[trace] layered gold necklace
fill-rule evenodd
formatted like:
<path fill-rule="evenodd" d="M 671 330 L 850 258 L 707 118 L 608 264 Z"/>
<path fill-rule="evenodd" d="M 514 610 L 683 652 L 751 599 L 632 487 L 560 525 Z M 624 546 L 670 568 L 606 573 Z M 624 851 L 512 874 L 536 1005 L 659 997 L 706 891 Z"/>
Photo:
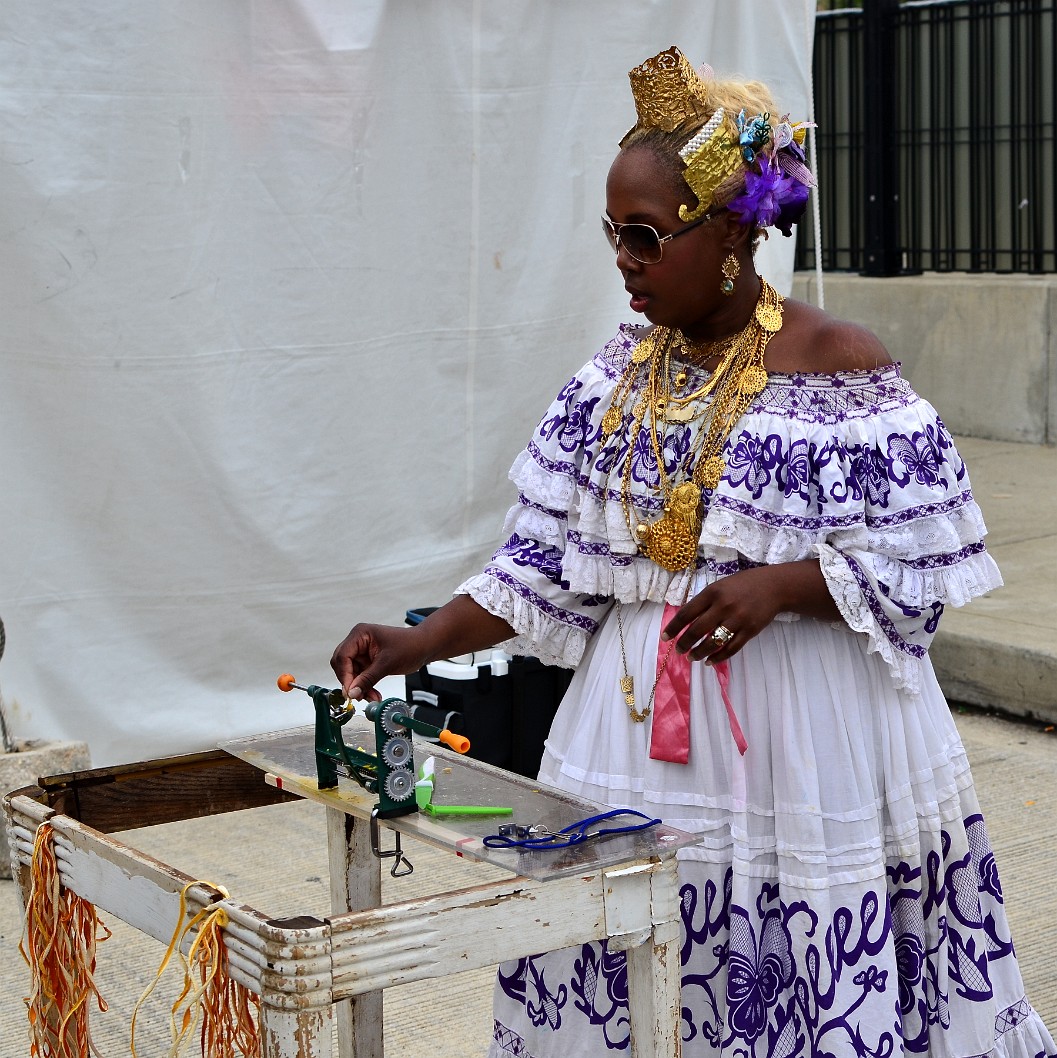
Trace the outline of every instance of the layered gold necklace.
<path fill-rule="evenodd" d="M 701 491 L 716 489 L 726 466 L 721 452 L 729 435 L 754 398 L 766 387 L 768 376 L 763 364 L 767 343 L 783 323 L 783 298 L 762 279 L 760 296 L 746 327 L 736 335 L 703 346 L 690 343 L 677 329 L 658 326 L 636 346 L 601 423 L 603 444 L 631 415 L 629 442 L 621 479 L 620 497 L 625 519 L 641 553 L 672 573 L 694 567 L 701 528 Z M 657 464 L 663 507 L 660 517 L 651 522 L 639 519 L 632 500 L 632 468 L 639 439 L 646 432 Z M 694 445 L 673 476 L 668 474 L 664 457 L 665 438 L 670 425 L 688 423 L 701 419 Z M 683 394 L 690 377 L 678 361 L 703 362 L 718 358 L 717 366 L 702 386 Z M 628 409 L 640 373 L 646 374 L 640 398 Z"/>

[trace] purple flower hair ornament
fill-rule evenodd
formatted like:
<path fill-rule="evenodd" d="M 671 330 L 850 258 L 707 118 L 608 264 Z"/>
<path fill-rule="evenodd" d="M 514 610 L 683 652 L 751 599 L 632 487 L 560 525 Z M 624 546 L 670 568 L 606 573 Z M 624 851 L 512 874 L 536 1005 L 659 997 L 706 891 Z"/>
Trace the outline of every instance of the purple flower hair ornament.
<path fill-rule="evenodd" d="M 759 173 L 752 168 L 746 170 L 744 192 L 727 203 L 727 209 L 744 225 L 753 225 L 764 228 L 774 225 L 786 236 L 791 235 L 791 226 L 799 220 L 805 209 L 809 191 L 807 186 L 783 172 L 776 155 L 780 152 L 771 155 L 759 157 Z"/>

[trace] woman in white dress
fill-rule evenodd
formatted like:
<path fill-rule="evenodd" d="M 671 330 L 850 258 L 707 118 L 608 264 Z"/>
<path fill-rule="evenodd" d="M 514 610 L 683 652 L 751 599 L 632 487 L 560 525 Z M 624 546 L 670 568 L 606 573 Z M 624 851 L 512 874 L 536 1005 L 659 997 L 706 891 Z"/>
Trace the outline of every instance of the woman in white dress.
<path fill-rule="evenodd" d="M 625 327 L 562 389 L 510 473 L 519 495 L 507 519 L 506 541 L 483 572 L 461 585 L 452 601 L 413 629 L 358 624 L 336 650 L 332 664 L 349 697 L 375 697 L 379 678 L 498 643 L 577 670 L 547 740 L 540 780 L 602 802 L 641 809 L 702 838 L 679 854 L 683 926 L 681 1035 L 686 1056 L 1052 1056 L 1057 1048 L 1023 992 L 994 863 L 963 748 L 926 654 L 943 610 L 1001 585 L 964 466 L 936 411 L 912 390 L 872 333 L 776 294 L 754 269 L 754 242 L 772 225 L 787 234 L 804 209 L 811 179 L 801 147 L 805 128 L 781 117 L 762 84 L 717 81 L 673 47 L 630 73 L 638 118 L 610 169 L 603 222 L 634 310 L 650 325 Z M 592 1058 L 629 1047 L 624 956 L 600 942 L 503 964 L 497 977 L 494 1058 Z"/>

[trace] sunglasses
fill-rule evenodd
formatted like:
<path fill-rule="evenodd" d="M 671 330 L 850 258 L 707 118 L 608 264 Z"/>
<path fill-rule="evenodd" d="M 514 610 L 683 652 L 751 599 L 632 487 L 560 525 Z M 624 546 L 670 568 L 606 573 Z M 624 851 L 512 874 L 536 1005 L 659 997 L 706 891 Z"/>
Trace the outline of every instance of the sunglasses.
<path fill-rule="evenodd" d="M 640 223 L 617 224 L 604 214 L 601 218 L 603 230 L 612 249 L 616 252 L 622 246 L 635 261 L 647 265 L 660 263 L 663 256 L 663 245 L 673 239 L 686 233 L 712 219 L 717 214 L 706 214 L 673 233 L 662 237 L 651 225 Z"/>

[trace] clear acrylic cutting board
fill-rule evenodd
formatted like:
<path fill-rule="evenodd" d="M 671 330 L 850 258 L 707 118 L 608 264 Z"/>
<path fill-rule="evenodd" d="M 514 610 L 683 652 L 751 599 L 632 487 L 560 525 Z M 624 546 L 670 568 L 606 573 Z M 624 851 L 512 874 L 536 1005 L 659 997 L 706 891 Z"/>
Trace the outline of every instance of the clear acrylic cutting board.
<path fill-rule="evenodd" d="M 501 805 L 513 809 L 513 815 L 434 817 L 419 811 L 381 821 L 383 825 L 443 848 L 505 868 L 517 874 L 543 880 L 667 854 L 699 840 L 693 835 L 662 824 L 634 833 L 603 836 L 568 848 L 550 850 L 498 849 L 484 845 L 481 838 L 497 833 L 500 823 L 544 824 L 551 832 L 619 806 L 607 806 L 570 795 L 521 776 L 456 753 L 415 736 L 414 743 L 415 771 L 430 756 L 435 758 L 433 805 Z M 317 786 L 313 726 L 308 726 L 220 743 L 220 748 L 271 775 L 273 782 L 284 790 L 361 818 L 368 818 L 378 799 L 355 781 L 340 775 L 337 789 L 320 790 Z M 374 724 L 357 715 L 341 728 L 346 746 L 374 752 Z M 643 821 L 627 817 L 599 824 L 604 828 Z"/>

